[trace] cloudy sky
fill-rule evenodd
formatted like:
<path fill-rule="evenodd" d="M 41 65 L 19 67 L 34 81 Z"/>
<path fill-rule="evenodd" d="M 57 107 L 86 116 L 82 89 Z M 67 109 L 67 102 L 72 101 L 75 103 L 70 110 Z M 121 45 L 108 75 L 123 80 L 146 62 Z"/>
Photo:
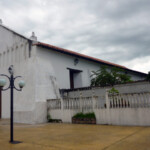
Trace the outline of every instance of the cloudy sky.
<path fill-rule="evenodd" d="M 3 24 L 28 37 L 30 36 L 32 31 L 34 31 L 39 41 L 44 42 L 61 47 L 65 48 L 85 54 L 122 65 L 124 65 L 127 67 L 147 73 L 150 69 L 150 0 L 0 0 L 0 18 L 3 20 Z"/>

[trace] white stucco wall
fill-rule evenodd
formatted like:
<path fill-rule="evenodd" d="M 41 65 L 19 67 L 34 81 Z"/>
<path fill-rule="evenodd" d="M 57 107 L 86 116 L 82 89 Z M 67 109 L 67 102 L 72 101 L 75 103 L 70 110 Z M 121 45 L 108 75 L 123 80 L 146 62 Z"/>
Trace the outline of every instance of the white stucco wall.
<path fill-rule="evenodd" d="M 54 76 L 56 76 L 56 80 L 58 81 L 58 85 L 60 89 L 69 89 L 70 87 L 70 82 L 69 69 L 66 68 L 69 68 L 79 70 L 81 70 L 82 71 L 78 77 L 76 79 L 75 84 L 75 88 L 82 87 L 90 86 L 90 80 L 91 82 L 90 74 L 91 76 L 91 71 L 98 71 L 96 70 L 100 69 L 100 64 L 94 62 L 79 58 L 79 63 L 76 65 L 74 65 L 74 59 L 78 57 L 76 57 L 58 52 L 52 50 L 39 47 L 37 47 L 37 56 L 44 62 L 49 62 L 50 66 L 48 67 L 51 68 L 51 64 L 52 65 L 54 73 Z M 138 80 L 142 79 L 142 78 L 133 73 L 127 73 L 131 76 L 132 80 Z M 79 77 L 81 74 L 81 78 Z"/>
<path fill-rule="evenodd" d="M 14 121 L 22 123 L 37 123 L 46 122 L 47 111 L 46 100 L 53 98 L 60 98 L 59 91 L 54 74 L 53 68 L 48 60 L 43 60 L 43 58 L 37 57 L 36 52 L 36 47 L 29 44 L 32 44 L 30 40 L 23 37 L 17 34 L 12 31 L 7 29 L 0 25 L 0 74 L 4 74 L 9 75 L 8 70 L 9 66 L 12 65 L 14 66 L 14 72 L 15 70 L 14 76 L 21 75 L 25 81 L 27 85 L 23 88 L 22 92 L 14 91 Z M 2 92 L 2 118 L 10 118 L 10 90 Z M 16 87 L 19 79 L 15 80 Z M 8 85 L 4 86 L 7 87 Z"/>

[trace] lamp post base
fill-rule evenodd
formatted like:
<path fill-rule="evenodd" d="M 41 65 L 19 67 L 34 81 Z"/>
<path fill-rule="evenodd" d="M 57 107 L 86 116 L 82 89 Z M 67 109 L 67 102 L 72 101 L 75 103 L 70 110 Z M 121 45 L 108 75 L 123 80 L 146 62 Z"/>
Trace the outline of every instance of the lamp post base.
<path fill-rule="evenodd" d="M 23 143 L 21 141 L 10 141 L 11 144 L 16 144 Z"/>

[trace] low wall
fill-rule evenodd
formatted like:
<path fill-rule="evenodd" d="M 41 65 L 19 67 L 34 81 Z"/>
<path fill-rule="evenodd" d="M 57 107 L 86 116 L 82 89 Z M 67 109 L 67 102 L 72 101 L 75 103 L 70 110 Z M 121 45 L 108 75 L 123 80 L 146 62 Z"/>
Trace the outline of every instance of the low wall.
<path fill-rule="evenodd" d="M 78 96 L 76 90 L 75 93 L 72 92 L 68 94 L 69 96 L 65 98 L 61 99 L 48 100 L 47 103 L 48 108 L 48 112 L 54 120 L 55 119 L 60 119 L 64 122 L 69 123 L 71 123 L 72 116 L 79 112 L 84 112 L 82 113 L 90 112 L 94 112 L 96 116 L 97 125 L 98 124 L 120 125 L 125 125 L 146 126 L 150 126 L 150 93 L 147 88 L 140 83 L 143 87 L 139 93 L 139 88 L 138 86 L 137 90 L 134 86 L 132 86 L 133 90 L 131 91 L 138 91 L 138 92 L 133 92 L 127 93 L 123 92 L 118 94 L 109 95 L 108 90 L 101 89 L 104 91 L 102 92 L 100 88 L 94 90 L 97 90 L 97 92 L 93 92 L 93 90 L 89 92 L 85 91 L 78 91 Z M 144 82 L 144 85 L 146 85 L 146 87 L 149 87 L 149 83 Z M 70 96 L 72 95 L 77 95 L 75 96 Z M 84 93 L 88 93 L 87 95 Z"/>

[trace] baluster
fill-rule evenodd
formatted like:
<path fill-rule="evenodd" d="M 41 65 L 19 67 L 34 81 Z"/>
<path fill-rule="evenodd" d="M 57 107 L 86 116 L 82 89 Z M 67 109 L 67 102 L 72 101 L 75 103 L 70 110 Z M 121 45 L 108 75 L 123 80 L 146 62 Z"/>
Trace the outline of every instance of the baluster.
<path fill-rule="evenodd" d="M 145 107 L 148 107 L 148 93 L 143 94 L 145 95 Z"/>
<path fill-rule="evenodd" d="M 53 101 L 55 101 L 55 109 L 57 109 L 57 99 Z"/>
<path fill-rule="evenodd" d="M 128 105 L 127 103 L 128 108 L 130 108 L 130 102 L 131 104 L 130 99 L 130 94 L 127 94 L 127 101 Z"/>
<path fill-rule="evenodd" d="M 74 97 L 73 100 L 73 109 L 75 109 L 75 102 L 76 102 Z"/>
<path fill-rule="evenodd" d="M 51 109 L 53 109 L 53 101 L 51 99 Z"/>
<path fill-rule="evenodd" d="M 144 107 L 144 102 L 143 93 L 140 93 L 140 99 L 141 107 Z"/>
<path fill-rule="evenodd" d="M 63 101 L 63 109 L 65 109 L 66 99 L 63 99 L 64 103 Z"/>
<path fill-rule="evenodd" d="M 139 109 L 140 105 L 140 98 L 139 98 L 140 96 L 139 92 L 137 95 L 136 93 L 137 101 L 137 106 Z"/>
<path fill-rule="evenodd" d="M 150 107 L 150 93 L 147 93 L 147 107 Z"/>
<path fill-rule="evenodd" d="M 117 97 L 115 94 L 114 98 L 115 96 L 116 108 L 118 108 L 118 104 Z"/>
<path fill-rule="evenodd" d="M 146 103 L 145 102 L 145 107 L 149 107 L 149 93 L 145 93 Z"/>
<path fill-rule="evenodd" d="M 140 100 L 140 94 L 139 93 L 135 95 L 137 95 L 137 106 L 138 108 L 142 106 L 139 105 L 141 105 Z"/>
<path fill-rule="evenodd" d="M 122 108 L 122 103 L 120 94 L 118 95 L 119 103 L 119 107 Z"/>
<path fill-rule="evenodd" d="M 68 107 L 68 97 L 66 100 L 66 110 Z"/>
<path fill-rule="evenodd" d="M 52 100 L 52 108 L 53 110 L 55 105 L 54 104 L 54 100 Z"/>
<path fill-rule="evenodd" d="M 68 109 L 68 97 L 66 100 L 66 109 Z"/>
<path fill-rule="evenodd" d="M 134 94 L 131 94 L 132 102 L 132 108 L 135 108 L 135 101 Z"/>
<path fill-rule="evenodd" d="M 69 97 L 68 102 L 68 109 L 71 109 L 71 99 Z"/>
<path fill-rule="evenodd" d="M 121 94 L 119 94 L 120 107 L 121 108 L 123 108 L 123 106 Z"/>
<path fill-rule="evenodd" d="M 97 109 L 97 106 L 98 96 L 95 96 L 95 109 Z"/>
<path fill-rule="evenodd" d="M 59 101 L 59 109 L 61 109 L 61 98 Z"/>
<path fill-rule="evenodd" d="M 75 98 L 73 98 L 73 109 L 75 109 Z"/>
<path fill-rule="evenodd" d="M 74 98 L 74 109 L 76 109 L 76 98 Z"/>
<path fill-rule="evenodd" d="M 58 100 L 56 98 L 56 109 L 58 109 Z"/>
<path fill-rule="evenodd" d="M 133 94 L 134 98 L 135 105 L 136 109 L 138 107 L 138 103 L 137 94 Z"/>
<path fill-rule="evenodd" d="M 116 108 L 116 100 L 114 94 L 113 96 L 114 104 L 114 108 Z"/>
<path fill-rule="evenodd" d="M 56 102 L 57 101 L 53 100 L 54 104 L 54 109 L 56 109 Z"/>
<path fill-rule="evenodd" d="M 132 95 L 130 94 L 128 94 L 129 104 L 130 104 L 129 107 L 132 108 L 133 106 L 133 102 Z"/>
<path fill-rule="evenodd" d="M 90 108 L 90 97 L 88 97 L 88 112 Z"/>
<path fill-rule="evenodd" d="M 70 102 L 72 102 L 70 97 L 69 102 L 69 109 L 72 109 L 72 103 Z"/>
<path fill-rule="evenodd" d="M 53 109 L 55 109 L 56 105 L 54 99 L 53 102 Z"/>
<path fill-rule="evenodd" d="M 121 103 L 120 98 L 120 94 L 117 95 L 118 99 L 118 103 L 120 109 L 121 107 Z"/>
<path fill-rule="evenodd" d="M 137 94 L 133 94 L 135 99 L 136 108 L 138 108 L 138 95 Z"/>
<path fill-rule="evenodd" d="M 86 97 L 84 97 L 84 108 L 86 112 Z"/>
<path fill-rule="evenodd" d="M 109 99 L 110 103 L 111 101 L 111 108 L 114 108 L 114 105 L 112 96 L 110 94 Z"/>
<path fill-rule="evenodd" d="M 114 104 L 114 108 L 116 108 L 116 100 L 114 95 L 112 96 L 113 98 Z"/>
<path fill-rule="evenodd" d="M 70 97 L 68 100 L 68 109 L 70 109 Z"/>
<path fill-rule="evenodd" d="M 142 95 L 143 93 L 143 107 L 145 107 L 146 100 L 145 97 L 145 93 L 143 91 Z"/>
<path fill-rule="evenodd" d="M 146 93 L 143 93 L 144 105 L 145 108 L 146 106 L 146 101 L 147 101 L 146 97 Z"/>
<path fill-rule="evenodd" d="M 102 108 L 101 103 L 101 96 L 98 96 L 97 103 L 97 109 L 98 109 Z"/>
<path fill-rule="evenodd" d="M 124 95 L 122 94 L 120 94 L 120 102 L 121 108 L 124 108 L 125 107 L 124 102 Z"/>
<path fill-rule="evenodd" d="M 73 98 L 71 98 L 71 109 L 73 109 Z"/>
<path fill-rule="evenodd" d="M 89 103 L 90 105 L 89 106 L 91 112 L 92 104 L 92 97 L 89 97 Z"/>
<path fill-rule="evenodd" d="M 67 109 L 67 99 L 66 97 L 65 104 L 65 109 Z"/>
<path fill-rule="evenodd" d="M 124 107 L 125 109 L 127 107 L 126 94 L 123 94 Z"/>
<path fill-rule="evenodd" d="M 115 95 L 116 103 L 116 108 L 119 108 L 119 104 L 118 95 Z"/>
<path fill-rule="evenodd" d="M 76 109 L 78 109 L 78 99 L 76 97 Z"/>
<path fill-rule="evenodd" d="M 74 109 L 74 98 L 72 98 L 72 109 Z"/>
<path fill-rule="evenodd" d="M 115 99 L 113 95 L 111 95 L 111 98 L 113 102 L 113 108 L 116 108 L 115 101 Z"/>
<path fill-rule="evenodd" d="M 77 109 L 79 109 L 79 98 L 78 97 L 76 98 L 77 102 Z"/>
<path fill-rule="evenodd" d="M 71 109 L 73 109 L 73 100 L 75 99 L 71 98 Z"/>
<path fill-rule="evenodd" d="M 87 112 L 88 109 L 88 97 L 85 97 L 84 102 L 84 107 Z"/>

